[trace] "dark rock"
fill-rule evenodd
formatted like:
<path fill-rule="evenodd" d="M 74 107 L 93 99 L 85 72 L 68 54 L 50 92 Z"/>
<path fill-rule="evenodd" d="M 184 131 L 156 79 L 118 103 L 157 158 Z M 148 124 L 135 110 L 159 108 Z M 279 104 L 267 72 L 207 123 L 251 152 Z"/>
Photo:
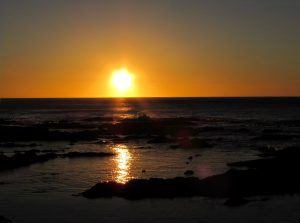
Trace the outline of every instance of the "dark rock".
<path fill-rule="evenodd" d="M 179 134 L 180 135 L 183 130 L 187 130 L 190 134 L 195 135 L 196 131 L 190 126 L 194 125 L 194 119 L 190 118 L 152 118 L 145 115 L 141 115 L 137 117 L 130 119 L 125 119 L 119 122 L 112 125 L 110 124 L 106 126 L 109 133 L 113 135 L 129 135 L 137 137 L 139 136 L 143 137 L 151 135 L 164 135 L 169 134 L 174 136 Z"/>
<path fill-rule="evenodd" d="M 9 142 L 7 143 L 0 143 L 0 147 L 7 147 L 11 148 L 16 147 L 34 147 L 41 146 L 41 144 L 34 143 L 26 144 L 21 144 Z"/>
<path fill-rule="evenodd" d="M 129 199 L 158 198 L 189 197 L 194 196 L 203 196 L 221 198 L 231 198 L 225 203 L 233 207 L 247 202 L 242 197 L 291 194 L 300 193 L 300 184 L 299 175 L 296 171 L 300 170 L 300 149 L 293 147 L 280 151 L 276 151 L 273 158 L 263 159 L 234 163 L 233 166 L 245 166 L 251 168 L 245 170 L 231 169 L 224 173 L 208 177 L 202 180 L 190 177 L 189 178 L 155 179 L 144 180 L 140 179 L 131 180 L 125 184 L 119 184 L 115 182 L 105 182 L 99 183 L 90 189 L 82 193 L 83 196 L 90 198 L 118 196 Z"/>
<path fill-rule="evenodd" d="M 85 191 L 81 195 L 88 198 L 110 197 L 115 196 L 133 200 L 135 199 L 152 198 L 165 198 L 184 197 L 188 197 L 196 195 L 198 190 L 199 184 L 199 179 L 195 178 L 180 178 L 168 179 L 152 178 L 148 180 L 140 179 L 131 180 L 125 184 L 114 182 L 107 182 L 99 183 L 90 189 Z"/>
<path fill-rule="evenodd" d="M 255 137 L 251 140 L 264 141 L 279 141 L 290 140 L 296 137 L 294 135 L 290 135 L 276 134 L 263 134 L 263 135 L 256 137 Z"/>
<path fill-rule="evenodd" d="M 138 146 L 134 147 L 134 149 L 153 149 L 153 147 L 149 146 Z"/>
<path fill-rule="evenodd" d="M 192 176 L 194 173 L 194 171 L 192 170 L 186 170 L 184 173 L 184 175 L 188 176 Z"/>
<path fill-rule="evenodd" d="M 197 129 L 199 132 L 216 132 L 225 131 L 225 128 L 223 127 L 207 126 L 204 126 Z"/>
<path fill-rule="evenodd" d="M 59 152 L 63 152 L 67 149 L 44 149 L 39 151 L 42 153 L 52 153 Z"/>
<path fill-rule="evenodd" d="M 36 149 L 33 149 L 29 150 L 14 150 L 15 153 L 29 153 L 27 152 L 32 153 L 39 153 L 42 151 L 37 149 Z"/>
<path fill-rule="evenodd" d="M 112 117 L 93 117 L 91 118 L 87 118 L 82 120 L 82 121 L 91 122 L 110 122 L 114 121 L 114 118 Z"/>
<path fill-rule="evenodd" d="M 28 166 L 37 163 L 41 163 L 57 158 L 57 154 L 53 153 L 49 153 L 40 155 L 37 155 L 35 151 L 27 151 L 22 153 L 20 152 L 15 153 L 12 157 L 9 157 L 5 155 L 0 155 L 0 171 L 12 169 L 22 167 Z"/>
<path fill-rule="evenodd" d="M 39 125 L 31 126 L 0 126 L 0 142 L 17 142 L 24 141 L 22 142 L 33 141 L 69 141 L 73 142 L 80 141 L 97 140 L 101 134 L 103 134 L 106 132 L 102 129 L 96 130 L 83 130 L 71 132 L 65 131 L 50 130 L 50 129 L 44 126 L 37 126 Z"/>
<path fill-rule="evenodd" d="M 169 143 L 173 141 L 169 138 L 165 136 L 161 135 L 162 136 L 157 136 L 148 141 L 147 143 L 152 144 L 167 143 Z"/>
<path fill-rule="evenodd" d="M 142 170 L 142 173 L 145 173 L 146 171 L 147 170 Z"/>
<path fill-rule="evenodd" d="M 13 221 L 11 221 L 11 220 L 4 217 L 5 216 L 0 216 L 0 223 L 13 223 Z"/>

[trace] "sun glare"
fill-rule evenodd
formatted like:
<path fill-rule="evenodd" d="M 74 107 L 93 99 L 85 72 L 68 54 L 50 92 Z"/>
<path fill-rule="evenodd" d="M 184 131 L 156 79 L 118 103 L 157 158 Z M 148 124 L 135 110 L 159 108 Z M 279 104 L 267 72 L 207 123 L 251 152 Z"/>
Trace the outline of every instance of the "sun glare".
<path fill-rule="evenodd" d="M 115 89 L 119 92 L 124 93 L 132 88 L 132 83 L 133 75 L 125 68 L 121 68 L 123 69 L 115 70 L 112 74 L 112 83 Z"/>

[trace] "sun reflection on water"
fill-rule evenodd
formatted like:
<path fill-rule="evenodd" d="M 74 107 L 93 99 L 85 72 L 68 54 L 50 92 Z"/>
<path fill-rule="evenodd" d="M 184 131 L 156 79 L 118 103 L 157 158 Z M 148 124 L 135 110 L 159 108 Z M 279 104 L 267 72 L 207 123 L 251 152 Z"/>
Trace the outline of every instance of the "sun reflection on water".
<path fill-rule="evenodd" d="M 126 145 L 116 145 L 113 149 L 117 155 L 115 159 L 116 164 L 115 175 L 116 173 L 115 180 L 116 182 L 121 183 L 126 183 L 131 178 L 130 175 L 130 169 L 132 157 L 132 155 Z"/>

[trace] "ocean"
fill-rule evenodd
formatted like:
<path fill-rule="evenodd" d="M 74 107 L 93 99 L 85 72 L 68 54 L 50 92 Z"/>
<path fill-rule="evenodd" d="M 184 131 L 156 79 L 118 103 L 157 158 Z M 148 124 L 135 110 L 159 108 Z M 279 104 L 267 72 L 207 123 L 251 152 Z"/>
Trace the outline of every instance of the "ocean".
<path fill-rule="evenodd" d="M 201 179 L 223 173 L 229 169 L 228 163 L 247 160 L 258 159 L 262 149 L 271 148 L 278 150 L 288 147 L 300 145 L 300 97 L 277 98 L 163 98 L 85 99 L 0 99 L 0 151 L 7 156 L 12 156 L 16 153 L 35 149 L 39 154 L 48 151 L 59 153 L 74 152 L 103 152 L 116 154 L 113 156 L 100 158 L 96 157 L 86 158 L 60 158 L 0 172 L 0 213 L 18 223 L 55 222 L 228 222 L 297 222 L 300 211 L 300 196 L 275 196 L 264 202 L 254 202 L 236 209 L 223 206 L 224 200 L 198 197 L 167 199 L 149 199 L 138 201 L 130 201 L 120 198 L 106 198 L 90 200 L 77 195 L 98 182 L 109 181 L 125 183 L 132 179 L 167 178 L 184 177 L 187 170 L 193 170 L 193 176 Z M 194 146 L 177 141 L 193 138 L 201 140 L 201 145 Z"/>

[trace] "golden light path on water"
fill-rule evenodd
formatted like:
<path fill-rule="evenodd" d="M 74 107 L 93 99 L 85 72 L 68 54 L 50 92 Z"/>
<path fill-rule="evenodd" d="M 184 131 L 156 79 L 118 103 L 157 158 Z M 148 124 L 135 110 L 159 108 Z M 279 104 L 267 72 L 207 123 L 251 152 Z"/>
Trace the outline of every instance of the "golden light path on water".
<path fill-rule="evenodd" d="M 115 159 L 116 164 L 116 168 L 115 172 L 116 176 L 115 177 L 115 181 L 119 183 L 126 183 L 131 178 L 130 175 L 130 169 L 131 165 L 132 155 L 126 145 L 116 145 L 113 149 L 114 151 L 117 155 Z"/>

